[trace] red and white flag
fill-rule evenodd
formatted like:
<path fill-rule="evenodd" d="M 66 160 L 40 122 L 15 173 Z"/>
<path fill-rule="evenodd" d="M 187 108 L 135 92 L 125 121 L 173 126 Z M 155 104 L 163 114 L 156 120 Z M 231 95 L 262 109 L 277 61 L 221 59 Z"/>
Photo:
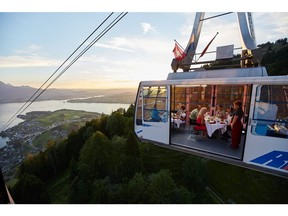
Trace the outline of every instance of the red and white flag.
<path fill-rule="evenodd" d="M 175 46 L 172 52 L 174 53 L 175 59 L 179 60 L 179 61 L 185 58 L 186 54 L 177 44 L 176 42 L 175 45 Z"/>

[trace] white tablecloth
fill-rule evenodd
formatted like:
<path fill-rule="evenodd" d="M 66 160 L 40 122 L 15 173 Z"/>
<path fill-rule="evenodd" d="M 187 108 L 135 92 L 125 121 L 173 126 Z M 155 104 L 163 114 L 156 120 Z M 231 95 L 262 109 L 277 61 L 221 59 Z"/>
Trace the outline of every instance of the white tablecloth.
<path fill-rule="evenodd" d="M 205 121 L 206 129 L 207 127 L 207 132 L 208 136 L 210 136 L 211 137 L 215 130 L 220 129 L 221 129 L 221 133 L 223 134 L 227 129 L 227 123 L 222 123 L 218 122 L 213 124 L 211 124 L 207 121 Z"/>
<path fill-rule="evenodd" d="M 183 123 L 185 123 L 185 121 L 180 120 L 182 119 L 177 118 L 173 118 L 172 121 L 172 122 L 176 124 L 177 128 L 180 128 L 180 124 Z"/>

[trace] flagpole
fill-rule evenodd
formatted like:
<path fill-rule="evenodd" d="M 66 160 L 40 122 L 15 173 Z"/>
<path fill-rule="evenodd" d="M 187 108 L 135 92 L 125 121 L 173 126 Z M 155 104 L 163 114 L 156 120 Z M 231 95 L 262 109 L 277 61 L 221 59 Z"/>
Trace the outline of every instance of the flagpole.
<path fill-rule="evenodd" d="M 212 39 L 207 45 L 202 52 L 196 62 L 198 62 L 198 61 L 206 52 L 208 48 L 213 41 L 219 33 L 218 31 L 216 34 Z"/>
<path fill-rule="evenodd" d="M 178 46 L 180 46 L 180 48 L 184 51 L 183 47 L 175 40 L 177 39 L 174 39 L 174 42 L 177 43 Z"/>

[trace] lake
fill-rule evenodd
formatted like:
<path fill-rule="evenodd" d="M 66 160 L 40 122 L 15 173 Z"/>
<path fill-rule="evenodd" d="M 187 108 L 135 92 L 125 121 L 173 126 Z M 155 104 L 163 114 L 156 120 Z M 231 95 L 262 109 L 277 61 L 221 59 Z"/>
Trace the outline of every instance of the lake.
<path fill-rule="evenodd" d="M 111 114 L 112 111 L 115 111 L 120 108 L 125 108 L 126 110 L 129 108 L 130 104 L 96 103 L 69 103 L 64 100 L 51 100 L 47 101 L 36 101 L 31 104 L 22 114 L 26 114 L 27 112 L 36 111 L 53 111 L 62 109 L 81 110 L 91 112 L 95 112 L 107 114 Z M 23 105 L 25 103 L 5 103 L 0 105 L 0 131 L 4 126 L 12 117 Z M 24 120 L 17 118 L 7 127 L 10 128 L 18 124 Z M 0 135 L 0 148 L 6 145 L 6 142 L 9 140 L 6 138 L 2 138 Z"/>

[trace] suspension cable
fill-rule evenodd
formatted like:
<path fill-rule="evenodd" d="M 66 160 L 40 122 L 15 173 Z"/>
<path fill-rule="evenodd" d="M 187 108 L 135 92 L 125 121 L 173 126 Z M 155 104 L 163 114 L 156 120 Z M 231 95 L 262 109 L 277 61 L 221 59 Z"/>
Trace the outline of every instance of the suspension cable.
<path fill-rule="evenodd" d="M 28 102 L 32 100 L 32 99 L 43 87 L 60 69 L 70 58 L 74 55 L 87 40 L 103 25 L 109 18 L 113 13 L 113 12 L 109 14 L 95 30 L 79 45 L 60 66 L 56 69 L 44 83 L 37 89 L 34 93 L 20 108 L 8 121 L 3 127 L 1 130 L 2 131 L 6 129 L 14 120 L 14 116 L 15 118 L 19 113 L 21 114 L 25 109 L 20 113 L 21 110 L 25 107 Z"/>
<path fill-rule="evenodd" d="M 64 68 L 60 74 L 59 73 L 55 79 L 50 82 L 48 86 L 39 93 L 30 103 L 22 112 L 23 112 L 36 100 L 51 86 L 54 82 L 70 68 L 83 54 L 87 51 L 101 38 L 118 22 L 127 14 L 127 11 L 124 15 L 122 15 L 122 13 L 115 18 L 98 36 L 83 50 L 82 49 L 81 53 L 76 56 L 69 64 L 69 65 Z M 120 18 L 121 14 L 122 16 Z"/>
<path fill-rule="evenodd" d="M 104 23 L 112 16 L 112 15 L 113 13 L 112 11 L 104 20 L 77 48 L 77 49 L 73 51 L 73 52 L 53 73 L 37 90 L 22 106 L 8 121 L 2 128 L 1 131 L 3 131 L 16 119 L 17 115 L 19 115 L 22 113 L 34 102 L 63 74 L 87 51 L 100 39 L 111 29 L 125 16 L 126 16 L 128 12 L 127 12 L 123 14 L 123 12 L 114 19 L 109 25 L 105 27 L 105 29 L 101 31 L 93 41 L 83 50 L 60 72 L 44 89 L 41 88 L 59 71 L 59 70 L 81 47 Z M 37 96 L 36 94 L 42 89 L 42 90 Z M 35 98 L 32 100 L 33 96 Z M 30 99 L 32 101 L 29 103 Z"/>

